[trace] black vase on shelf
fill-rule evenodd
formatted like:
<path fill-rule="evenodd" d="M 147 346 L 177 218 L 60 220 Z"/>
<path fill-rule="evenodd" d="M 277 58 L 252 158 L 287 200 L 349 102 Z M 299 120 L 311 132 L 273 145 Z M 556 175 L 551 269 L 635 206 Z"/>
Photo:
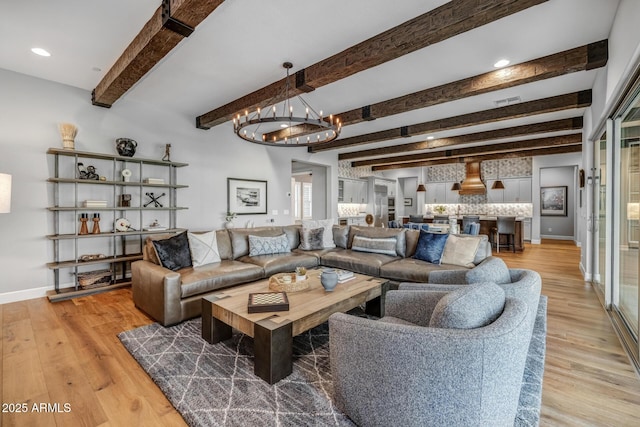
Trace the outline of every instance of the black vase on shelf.
<path fill-rule="evenodd" d="M 119 155 L 129 157 L 133 157 L 136 151 L 137 145 L 137 141 L 127 138 L 117 138 L 116 141 L 116 149 Z"/>

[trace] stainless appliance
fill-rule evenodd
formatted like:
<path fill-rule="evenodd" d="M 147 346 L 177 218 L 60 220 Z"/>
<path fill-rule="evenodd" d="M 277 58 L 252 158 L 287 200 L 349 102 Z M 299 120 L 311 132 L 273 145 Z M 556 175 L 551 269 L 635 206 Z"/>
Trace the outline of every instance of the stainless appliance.
<path fill-rule="evenodd" d="M 395 219 L 395 198 L 393 197 L 388 197 L 387 203 L 388 205 L 388 217 L 389 221 L 394 221 Z"/>
<path fill-rule="evenodd" d="M 387 187 L 384 185 L 375 185 L 374 188 L 374 227 L 387 227 L 389 219 L 388 212 L 388 204 Z"/>

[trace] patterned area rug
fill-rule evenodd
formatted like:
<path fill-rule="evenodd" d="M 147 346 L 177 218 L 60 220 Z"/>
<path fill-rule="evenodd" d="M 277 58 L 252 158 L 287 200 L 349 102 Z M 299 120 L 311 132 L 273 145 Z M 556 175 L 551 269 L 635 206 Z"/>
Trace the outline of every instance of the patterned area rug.
<path fill-rule="evenodd" d="M 329 347 L 328 324 L 323 324 L 293 339 L 294 362 L 292 375 L 271 386 L 253 374 L 253 339 L 235 332 L 232 339 L 212 345 L 201 339 L 201 320 L 197 318 L 166 329 L 157 323 L 118 334 L 121 342 L 160 388 L 189 426 L 354 426 L 352 422 L 335 408 L 331 401 L 332 383 L 329 361 Z"/>

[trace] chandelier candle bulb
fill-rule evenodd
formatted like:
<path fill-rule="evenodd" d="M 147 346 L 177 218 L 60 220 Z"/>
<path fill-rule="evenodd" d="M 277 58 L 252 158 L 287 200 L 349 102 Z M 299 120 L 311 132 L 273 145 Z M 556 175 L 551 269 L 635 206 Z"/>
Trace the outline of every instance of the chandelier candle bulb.
<path fill-rule="evenodd" d="M 276 107 L 274 104 L 273 109 L 273 117 L 275 120 L 276 116 Z"/>
<path fill-rule="evenodd" d="M 260 115 L 261 111 L 259 107 L 257 109 L 257 118 L 260 119 Z"/>
<path fill-rule="evenodd" d="M 306 111 L 305 119 L 308 119 L 309 115 L 309 109 L 307 106 Z"/>

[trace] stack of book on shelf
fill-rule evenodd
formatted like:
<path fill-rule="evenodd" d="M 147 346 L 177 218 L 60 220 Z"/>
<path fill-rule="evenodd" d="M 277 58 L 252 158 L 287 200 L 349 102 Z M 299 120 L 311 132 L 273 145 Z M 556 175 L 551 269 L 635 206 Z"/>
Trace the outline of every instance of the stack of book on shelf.
<path fill-rule="evenodd" d="M 165 183 L 163 178 L 147 178 L 145 180 L 144 178 L 144 183 L 149 184 L 153 184 L 162 185 Z"/>
<path fill-rule="evenodd" d="M 85 200 L 83 203 L 83 207 L 90 208 L 100 208 L 107 207 L 107 201 L 103 200 Z"/>
<path fill-rule="evenodd" d="M 355 278 L 354 272 L 346 270 L 338 269 L 335 270 L 338 276 L 338 283 L 343 283 L 350 280 Z"/>

